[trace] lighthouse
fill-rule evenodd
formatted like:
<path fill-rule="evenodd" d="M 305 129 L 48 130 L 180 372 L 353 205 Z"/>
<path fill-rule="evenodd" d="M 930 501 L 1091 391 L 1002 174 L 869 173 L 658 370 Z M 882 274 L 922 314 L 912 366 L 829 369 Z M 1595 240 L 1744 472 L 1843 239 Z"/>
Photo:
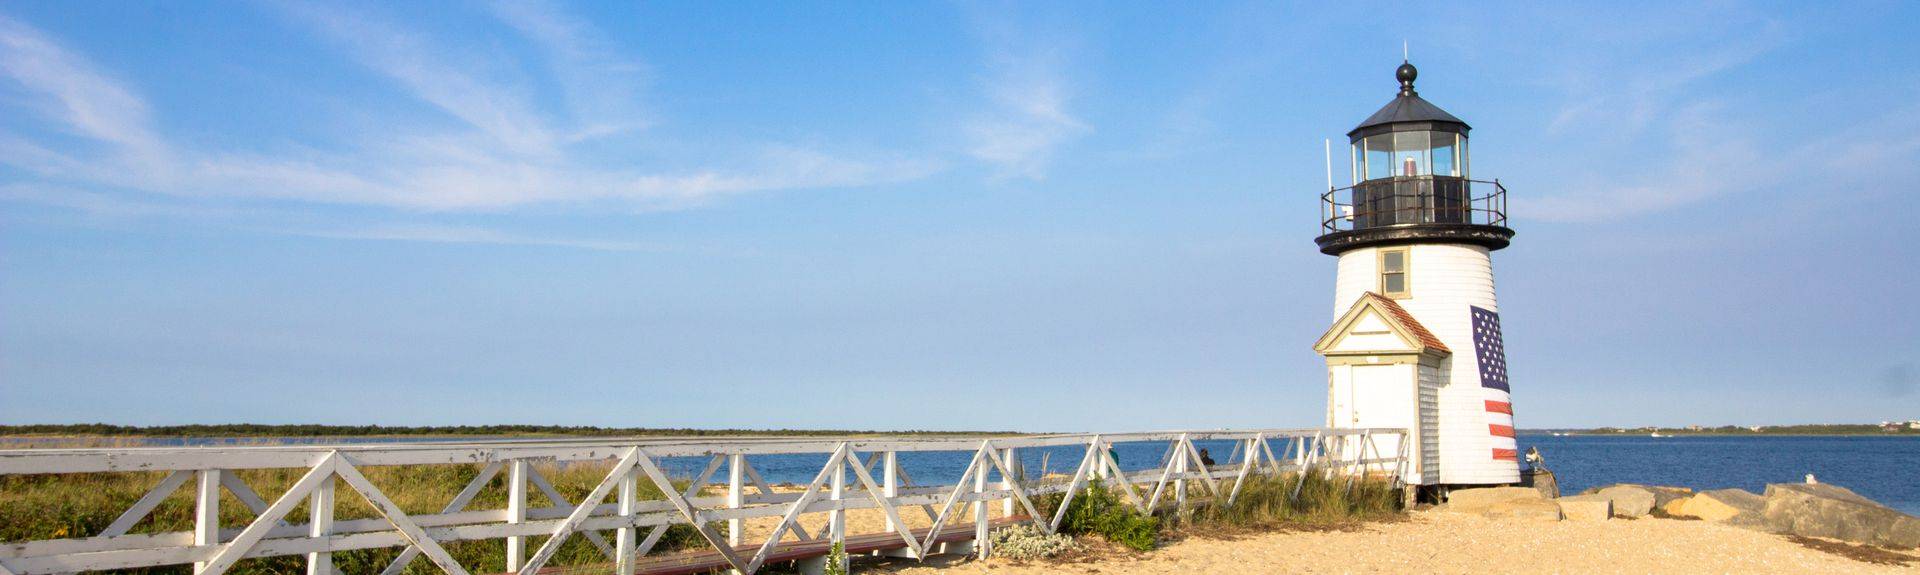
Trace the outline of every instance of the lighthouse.
<path fill-rule="evenodd" d="M 1405 62 L 1395 72 L 1400 89 L 1393 99 L 1349 132 L 1352 186 L 1323 193 L 1319 249 L 1337 258 L 1333 324 L 1315 345 L 1328 369 L 1327 426 L 1338 428 L 1397 428 L 1409 430 L 1405 442 L 1380 442 L 1381 455 L 1393 457 L 1403 448 L 1409 457 L 1408 484 L 1427 486 L 1454 486 L 1517 483 L 1520 479 L 1511 400 L 1493 274 L 1492 253 L 1508 246 L 1514 233 L 1507 227 L 1505 189 L 1495 180 L 1475 179 L 1470 170 L 1468 124 L 1421 97 L 1414 87 L 1418 69 Z"/>

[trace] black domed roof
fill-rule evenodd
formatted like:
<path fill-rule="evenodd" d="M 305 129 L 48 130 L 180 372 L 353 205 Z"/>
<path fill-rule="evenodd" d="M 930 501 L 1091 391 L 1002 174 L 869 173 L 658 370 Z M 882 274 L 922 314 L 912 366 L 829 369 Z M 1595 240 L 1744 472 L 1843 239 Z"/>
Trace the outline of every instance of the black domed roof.
<path fill-rule="evenodd" d="M 1403 63 L 1395 72 L 1401 86 L 1400 94 L 1348 133 L 1350 138 L 1364 136 L 1361 132 L 1374 133 L 1394 130 L 1388 129 L 1369 129 L 1393 124 L 1416 123 L 1447 124 L 1463 133 L 1470 128 L 1465 122 L 1420 97 L 1413 87 L 1413 83 L 1417 76 L 1417 69 L 1409 63 Z"/>

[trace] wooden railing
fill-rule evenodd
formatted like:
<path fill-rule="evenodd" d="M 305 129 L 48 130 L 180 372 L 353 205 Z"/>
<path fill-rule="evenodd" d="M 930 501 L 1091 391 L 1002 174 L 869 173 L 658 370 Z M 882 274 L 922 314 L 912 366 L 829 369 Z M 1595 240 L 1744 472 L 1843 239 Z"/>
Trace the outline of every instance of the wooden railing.
<path fill-rule="evenodd" d="M 1003 517 L 1023 517 L 1048 534 L 1059 528 L 1070 500 L 1095 478 L 1144 511 L 1188 503 L 1188 482 L 1198 482 L 1206 498 L 1231 503 L 1249 476 L 1321 470 L 1357 475 L 1383 474 L 1398 482 L 1406 467 L 1407 436 L 1397 429 L 1277 429 L 1273 430 L 1079 434 L 951 438 L 899 437 L 545 440 L 298 446 L 0 450 L 0 475 L 161 472 L 160 480 L 105 528 L 88 536 L 0 542 L 0 575 L 32 575 L 193 564 L 198 575 L 220 575 L 245 558 L 304 555 L 309 575 L 332 575 L 334 552 L 378 548 L 405 548 L 381 573 L 395 575 L 420 556 L 452 575 L 468 572 L 442 545 L 448 542 L 505 539 L 506 570 L 532 575 L 547 565 L 561 545 L 577 535 L 597 546 L 614 573 L 633 573 L 636 562 L 654 550 L 669 525 L 689 525 L 732 569 L 749 574 L 760 570 L 786 539 L 844 541 L 847 510 L 879 509 L 905 556 L 925 558 L 949 528 L 973 528 L 972 553 L 990 554 L 988 504 L 1000 501 Z M 407 513 L 361 472 L 370 466 L 446 466 L 478 466 L 479 472 L 438 513 Z M 824 456 L 826 461 L 801 491 L 777 492 L 760 476 L 750 460 L 784 454 Z M 914 485 L 898 454 L 916 452 L 972 453 L 961 475 L 952 484 Z M 534 466 L 545 462 L 610 464 L 604 477 L 579 501 L 567 501 Z M 191 531 L 137 533 L 133 531 L 163 501 L 182 488 L 194 493 L 194 525 Z M 1017 452 L 1032 449 L 1080 456 L 1071 478 L 1028 478 Z M 234 472 L 261 469 L 300 470 L 299 479 L 269 501 Z M 1110 452 L 1115 444 L 1165 443 L 1161 464 L 1125 472 Z M 334 510 L 341 483 L 372 505 L 376 518 L 335 521 Z M 504 474 L 508 486 L 503 509 L 468 509 L 478 493 Z M 254 518 L 242 526 L 221 523 L 222 490 L 248 507 Z M 779 517 L 769 536 L 742 554 L 747 519 Z M 1195 442 L 1233 442 L 1227 464 L 1204 466 Z M 666 458 L 703 458 L 702 472 L 674 481 L 662 467 Z M 909 530 L 900 513 L 918 506 L 932 521 L 931 530 Z M 1049 494 L 1064 494 L 1056 512 L 1044 517 L 1033 500 Z M 706 489 L 722 466 L 728 468 L 722 495 L 708 495 Z M 665 499 L 639 500 L 641 481 L 655 486 Z M 827 515 L 825 528 L 810 534 L 802 517 Z M 307 523 L 288 523 L 289 512 L 307 502 Z M 531 506 L 530 489 L 552 505 Z M 527 545 L 533 536 L 551 536 L 535 549 Z M 724 535 L 711 525 L 719 521 L 729 526 Z"/>

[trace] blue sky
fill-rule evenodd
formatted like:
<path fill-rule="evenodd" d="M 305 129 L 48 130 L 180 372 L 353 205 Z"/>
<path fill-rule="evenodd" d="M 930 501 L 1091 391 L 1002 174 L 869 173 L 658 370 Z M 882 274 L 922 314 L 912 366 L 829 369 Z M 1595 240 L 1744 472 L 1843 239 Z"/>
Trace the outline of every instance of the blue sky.
<path fill-rule="evenodd" d="M 1324 405 L 1324 370 L 1309 346 L 1331 320 L 1333 260 L 1314 249 L 1323 138 L 1336 139 L 1392 96 L 1402 38 L 1410 43 L 1422 95 L 1474 125 L 1474 173 L 1508 185 L 1517 240 L 1495 258 L 1518 419 L 1521 427 L 1870 421 L 1920 418 L 1920 270 L 1920 50 L 1915 3 L 1377 5 L 976 3 L 93 3 L 0 1 L 0 422 L 456 424 L 519 423 L 625 426 L 1078 430 L 1318 425 Z"/>

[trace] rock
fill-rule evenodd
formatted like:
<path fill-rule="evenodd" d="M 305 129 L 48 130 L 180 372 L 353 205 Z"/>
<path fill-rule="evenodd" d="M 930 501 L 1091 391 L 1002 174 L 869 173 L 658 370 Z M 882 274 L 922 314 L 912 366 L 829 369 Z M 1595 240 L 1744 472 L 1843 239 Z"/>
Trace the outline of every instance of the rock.
<path fill-rule="evenodd" d="M 1449 492 L 1447 503 L 1438 509 L 1449 512 L 1476 514 L 1495 519 L 1527 519 L 1557 521 L 1561 516 L 1559 506 L 1541 495 L 1539 491 L 1523 487 L 1496 487 L 1453 490 Z"/>
<path fill-rule="evenodd" d="M 1690 498 L 1694 495 L 1694 490 L 1690 488 L 1662 486 L 1638 486 L 1652 491 L 1656 496 L 1655 507 L 1665 507 L 1673 502 Z"/>
<path fill-rule="evenodd" d="M 1920 519 L 1894 510 L 1841 487 L 1825 484 L 1769 484 L 1766 489 L 1764 515 L 1768 525 L 1783 532 L 1812 537 L 1824 537 L 1859 543 L 1905 547 L 1920 547 Z"/>
<path fill-rule="evenodd" d="M 1725 522 L 1746 526 L 1760 526 L 1765 524 L 1764 512 L 1767 501 L 1762 496 L 1738 489 L 1721 489 L 1702 492 L 1682 502 L 1677 512 L 1669 512 L 1673 515 L 1681 517 L 1691 517 L 1714 522 Z"/>
<path fill-rule="evenodd" d="M 1655 497 L 1654 507 L 1665 507 L 1673 501 L 1679 499 L 1690 498 L 1694 493 L 1694 489 L 1683 487 L 1659 486 L 1636 484 L 1613 484 L 1608 486 L 1593 487 L 1581 492 L 1581 495 L 1595 494 L 1605 490 L 1624 487 L 1641 489 L 1652 492 Z"/>
<path fill-rule="evenodd" d="M 1555 475 L 1549 470 L 1535 467 L 1522 473 L 1520 486 L 1532 488 L 1538 491 L 1546 498 L 1560 498 L 1560 491 Z"/>
<path fill-rule="evenodd" d="M 1566 520 L 1583 521 L 1605 521 L 1610 519 L 1613 510 L 1612 501 L 1604 496 L 1594 494 L 1563 497 L 1556 500 L 1562 515 Z"/>
<path fill-rule="evenodd" d="M 1680 498 L 1674 499 L 1658 507 L 1659 511 L 1669 517 L 1686 517 L 1684 510 L 1685 506 L 1692 500 L 1691 496 L 1684 498 Z"/>
<path fill-rule="evenodd" d="M 1625 484 L 1607 486 L 1589 489 L 1576 497 L 1595 496 L 1603 497 L 1612 501 L 1612 511 L 1615 516 L 1634 518 L 1644 516 L 1651 512 L 1659 498 L 1654 488 L 1639 485 Z"/>

